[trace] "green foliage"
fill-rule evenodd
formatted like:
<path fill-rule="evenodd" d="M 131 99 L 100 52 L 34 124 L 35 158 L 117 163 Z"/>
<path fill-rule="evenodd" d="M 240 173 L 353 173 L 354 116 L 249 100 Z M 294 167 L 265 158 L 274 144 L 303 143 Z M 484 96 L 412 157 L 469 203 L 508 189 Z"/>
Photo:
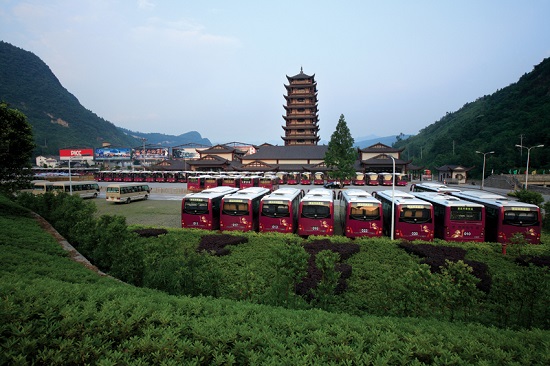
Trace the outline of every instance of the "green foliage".
<path fill-rule="evenodd" d="M 282 306 L 290 308 L 295 308 L 303 305 L 303 301 L 296 295 L 294 290 L 296 286 L 306 274 L 307 262 L 309 256 L 301 245 L 289 241 L 284 245 L 276 247 L 268 264 L 275 269 L 275 276 L 271 285 L 271 292 L 266 300 L 267 304 Z"/>
<path fill-rule="evenodd" d="M 0 100 L 4 100 L 25 114 L 33 128 L 34 141 L 36 144 L 35 155 L 45 155 L 58 154 L 60 148 L 64 148 L 68 146 L 95 147 L 90 145 L 102 141 L 108 141 L 117 146 L 140 146 L 140 141 L 129 134 L 123 133 L 113 124 L 105 120 L 83 107 L 75 97 L 66 90 L 44 62 L 32 53 L 16 47 L 0 40 Z"/>
<path fill-rule="evenodd" d="M 522 190 L 517 190 L 512 193 L 511 195 L 515 197 L 521 202 L 523 202 L 538 205 L 536 206 L 541 206 L 544 201 L 543 195 L 538 192 L 521 189 Z"/>
<path fill-rule="evenodd" d="M 318 285 L 314 290 L 314 297 L 319 307 L 323 309 L 328 309 L 331 301 L 334 297 L 335 290 L 340 276 L 340 272 L 336 270 L 336 263 L 339 262 L 340 258 L 339 254 L 328 250 L 323 250 L 316 255 L 315 260 L 316 266 L 320 269 L 322 276 Z"/>
<path fill-rule="evenodd" d="M 526 330 L 502 329 L 475 324 L 449 323 L 444 321 L 371 316 L 353 316 L 316 310 L 299 311 L 235 301 L 202 297 L 171 296 L 157 291 L 135 288 L 109 278 L 102 277 L 67 259 L 50 235 L 42 231 L 36 222 L 12 209 L 0 211 L 0 228 L 17 227 L 21 235 L 29 240 L 25 246 L 1 236 L 0 265 L 0 364 L 293 364 L 515 364 L 546 365 L 550 363 L 548 351 L 549 332 L 540 329 Z M 550 282 L 544 270 L 525 267 L 523 273 L 530 277 L 511 278 L 513 291 L 520 288 L 526 279 L 530 285 L 517 297 L 524 296 L 523 313 L 525 322 L 540 323 L 542 316 L 549 320 L 548 307 L 527 294 L 538 296 Z M 383 247 L 399 262 L 409 257 L 391 247 L 391 242 L 364 240 L 361 245 Z M 0 196 L 0 208 L 13 206 Z M 368 253 L 381 255 L 384 251 L 366 249 Z M 518 273 L 509 269 L 515 264 L 507 264 L 507 273 Z M 511 312 L 519 311 L 519 307 L 511 306 Z M 149 238 L 141 244 L 162 238 Z M 251 243 L 257 236 L 251 235 Z"/>
<path fill-rule="evenodd" d="M 14 109 L 9 108 L 7 104 L 0 100 L 0 192 L 7 194 L 12 194 L 19 190 L 28 186 L 32 177 L 31 172 L 31 162 L 32 152 L 34 148 L 32 128 L 24 114 Z"/>
<path fill-rule="evenodd" d="M 416 135 L 395 143 L 395 148 L 405 148 L 405 154 L 418 166 L 424 166 L 434 169 L 446 164 L 456 164 L 475 168 L 468 173 L 473 177 L 481 177 L 483 157 L 474 151 L 495 151 L 495 154 L 487 155 L 486 172 L 503 173 L 507 174 L 513 170 L 524 172 L 526 165 L 526 151 L 521 152 L 515 145 L 533 146 L 539 144 L 550 146 L 550 124 L 548 120 L 550 101 L 548 97 L 548 85 L 550 85 L 550 57 L 534 67 L 532 71 L 522 76 L 519 81 L 501 89 L 490 95 L 483 96 L 454 112 L 449 112 L 439 120 L 424 128 Z M 532 150 L 530 154 L 530 170 L 550 172 L 550 154 L 543 148 Z"/>
<path fill-rule="evenodd" d="M 331 177 L 337 179 L 341 182 L 346 179 L 350 179 L 354 177 L 355 173 L 355 169 L 354 165 L 357 159 L 357 152 L 353 145 L 354 145 L 354 141 L 346 122 L 343 113 L 340 117 L 335 130 L 331 136 L 324 159 L 326 166 L 335 169 L 331 173 Z"/>

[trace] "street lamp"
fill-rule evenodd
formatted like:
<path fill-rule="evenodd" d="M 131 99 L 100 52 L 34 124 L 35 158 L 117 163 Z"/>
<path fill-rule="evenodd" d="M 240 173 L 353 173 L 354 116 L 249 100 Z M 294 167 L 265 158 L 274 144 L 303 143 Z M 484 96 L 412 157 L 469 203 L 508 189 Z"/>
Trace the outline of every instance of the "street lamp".
<path fill-rule="evenodd" d="M 481 188 L 479 189 L 483 190 L 484 188 L 484 177 L 485 173 L 486 157 L 487 154 L 493 154 L 494 152 L 495 151 L 485 152 L 476 151 L 476 153 L 483 154 L 483 162 L 482 179 Z"/>
<path fill-rule="evenodd" d="M 527 156 L 527 160 L 525 176 L 525 190 L 527 190 L 528 186 L 528 172 L 529 168 L 530 150 L 533 148 L 537 148 L 544 147 L 544 145 L 543 144 L 537 145 L 531 147 L 527 147 L 522 145 L 517 145 L 517 144 L 514 146 L 527 149 L 528 152 Z"/>
<path fill-rule="evenodd" d="M 391 208 L 392 206 L 391 213 L 391 232 L 390 237 L 393 242 L 394 238 L 395 216 L 394 218 L 395 210 L 394 206 L 395 200 L 395 158 L 391 155 L 386 155 L 389 156 L 392 160 L 393 173 L 392 184 L 392 203 Z"/>

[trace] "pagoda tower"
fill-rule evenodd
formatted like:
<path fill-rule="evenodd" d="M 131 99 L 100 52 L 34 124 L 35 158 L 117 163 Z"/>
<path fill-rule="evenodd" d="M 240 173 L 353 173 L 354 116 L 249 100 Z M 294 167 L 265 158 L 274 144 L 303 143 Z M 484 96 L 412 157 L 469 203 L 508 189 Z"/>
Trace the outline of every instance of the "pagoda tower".
<path fill-rule="evenodd" d="M 320 139 L 318 135 L 319 129 L 318 125 L 317 86 L 314 77 L 303 73 L 302 67 L 300 73 L 292 77 L 286 76 L 289 84 L 284 86 L 287 90 L 285 109 L 287 114 L 282 116 L 287 124 L 281 127 L 285 130 L 285 136 L 281 138 L 285 141 L 285 146 L 298 145 L 317 145 Z"/>

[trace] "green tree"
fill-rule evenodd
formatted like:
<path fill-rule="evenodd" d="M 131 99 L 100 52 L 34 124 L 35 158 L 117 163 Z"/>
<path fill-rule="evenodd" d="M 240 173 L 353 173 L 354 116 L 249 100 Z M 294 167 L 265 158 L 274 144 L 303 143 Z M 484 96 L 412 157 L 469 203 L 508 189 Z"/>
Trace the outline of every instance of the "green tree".
<path fill-rule="evenodd" d="M 357 152 L 353 145 L 354 145 L 354 141 L 346 122 L 343 113 L 339 119 L 336 129 L 331 136 L 324 159 L 326 166 L 334 170 L 330 174 L 342 184 L 343 180 L 353 178 L 355 174 L 355 168 L 354 166 L 357 159 Z"/>
<path fill-rule="evenodd" d="M 0 175 L 2 178 L 0 185 L 0 190 L 6 193 L 12 193 L 19 189 L 27 187 L 32 177 L 31 164 L 31 159 L 33 150 L 35 146 L 33 140 L 32 129 L 24 114 L 14 109 L 9 108 L 5 102 L 0 102 Z"/>

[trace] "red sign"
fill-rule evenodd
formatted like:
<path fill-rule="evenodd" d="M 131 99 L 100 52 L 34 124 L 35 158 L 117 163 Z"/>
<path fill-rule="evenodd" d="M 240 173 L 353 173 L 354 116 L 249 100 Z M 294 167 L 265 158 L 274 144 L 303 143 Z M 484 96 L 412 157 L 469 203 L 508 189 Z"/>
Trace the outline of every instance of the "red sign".
<path fill-rule="evenodd" d="M 70 158 L 68 157 L 74 158 L 93 157 L 94 154 L 93 149 L 85 148 L 87 149 L 60 149 L 59 152 L 61 158 Z"/>

